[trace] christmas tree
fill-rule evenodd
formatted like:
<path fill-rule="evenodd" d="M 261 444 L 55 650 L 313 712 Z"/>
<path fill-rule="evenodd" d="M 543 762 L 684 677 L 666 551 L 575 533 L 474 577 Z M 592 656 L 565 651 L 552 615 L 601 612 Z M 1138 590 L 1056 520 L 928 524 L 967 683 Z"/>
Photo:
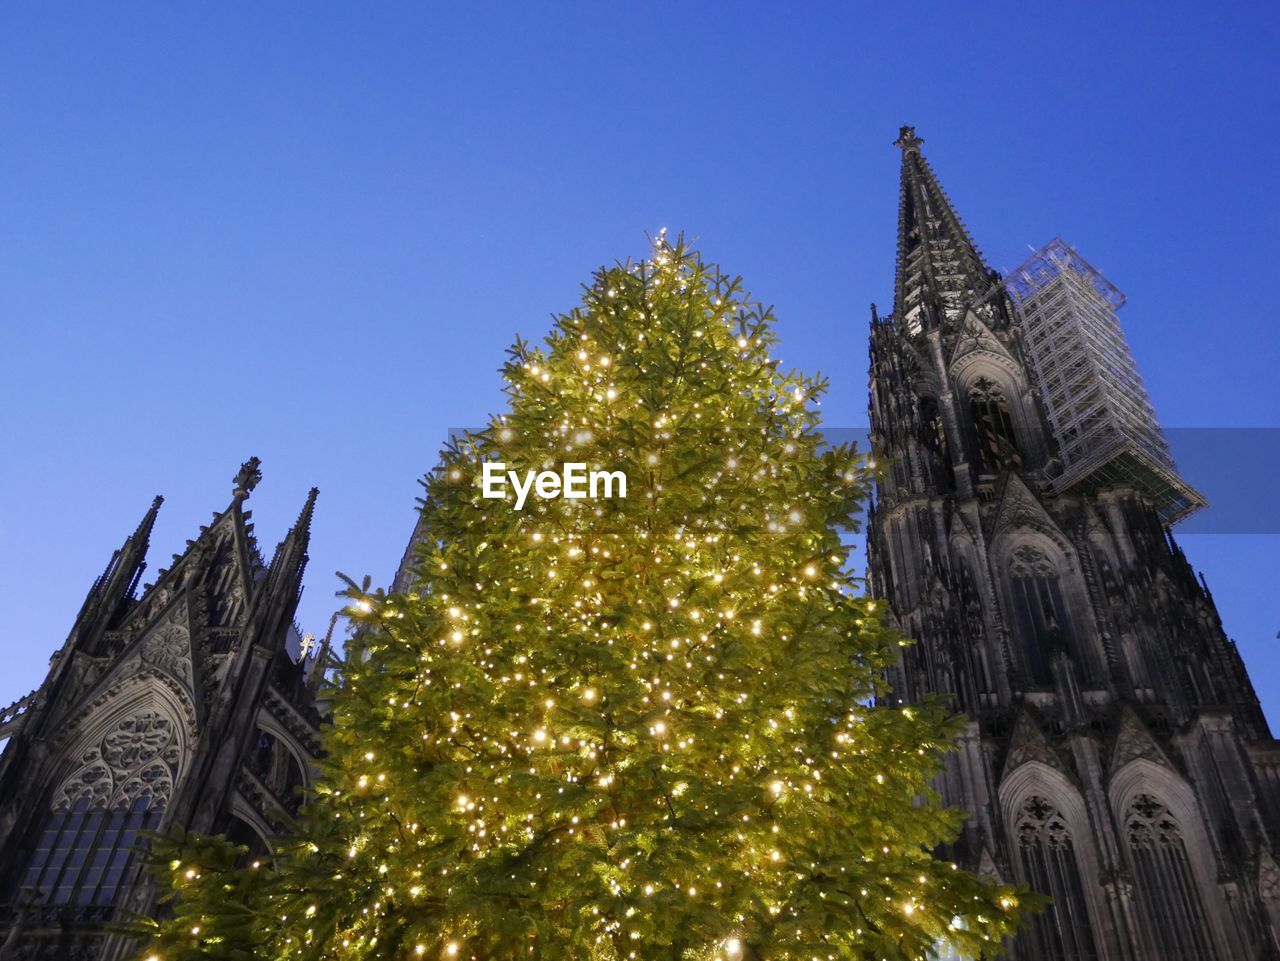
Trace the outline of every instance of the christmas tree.
<path fill-rule="evenodd" d="M 771 312 L 681 243 L 658 239 L 648 260 L 602 269 L 541 348 L 517 341 L 503 370 L 511 410 L 450 444 L 427 481 L 414 590 L 386 595 L 352 584 L 349 613 L 358 625 L 333 695 L 324 776 L 305 813 L 301 835 L 267 865 L 233 868 L 224 842 L 182 837 L 157 849 L 177 896 L 174 918 L 155 927 L 151 957 L 371 958 L 762 959 L 992 957 L 1032 897 L 979 879 L 932 855 L 954 836 L 962 816 L 941 808 L 929 786 L 954 729 L 941 706 L 885 707 L 883 676 L 901 642 L 850 573 L 845 542 L 871 477 L 854 449 L 824 444 L 815 407 L 824 383 L 779 370 Z M 598 484 L 570 476 L 529 482 L 526 471 L 561 472 L 566 463 L 602 473 Z"/>

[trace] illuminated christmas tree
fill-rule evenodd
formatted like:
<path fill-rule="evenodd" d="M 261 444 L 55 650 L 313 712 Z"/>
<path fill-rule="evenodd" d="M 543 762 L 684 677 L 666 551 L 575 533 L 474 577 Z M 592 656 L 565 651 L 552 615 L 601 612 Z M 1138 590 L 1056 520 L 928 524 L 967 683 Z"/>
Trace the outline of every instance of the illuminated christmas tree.
<path fill-rule="evenodd" d="M 511 411 L 450 445 L 427 484 L 415 585 L 406 593 L 384 594 L 352 585 L 349 613 L 360 625 L 333 696 L 327 772 L 305 815 L 302 838 L 278 854 L 277 865 L 231 869 L 225 843 L 185 838 L 160 850 L 178 894 L 175 918 L 155 929 L 154 957 L 579 959 L 926 958 L 941 950 L 991 958 L 1030 896 L 980 880 L 931 855 L 954 836 L 961 816 L 939 808 L 929 786 L 953 729 L 939 706 L 885 707 L 881 677 L 899 641 L 850 574 L 845 543 L 870 477 L 855 450 L 823 444 L 815 408 L 823 383 L 778 370 L 771 313 L 683 245 L 659 239 L 648 261 L 600 270 L 577 309 L 559 318 L 544 348 L 517 342 L 504 369 Z M 526 485 L 526 471 L 622 472 L 625 482 L 575 498 L 546 478 L 519 505 L 511 483 L 503 500 L 485 496 L 485 462 L 500 462 Z"/>

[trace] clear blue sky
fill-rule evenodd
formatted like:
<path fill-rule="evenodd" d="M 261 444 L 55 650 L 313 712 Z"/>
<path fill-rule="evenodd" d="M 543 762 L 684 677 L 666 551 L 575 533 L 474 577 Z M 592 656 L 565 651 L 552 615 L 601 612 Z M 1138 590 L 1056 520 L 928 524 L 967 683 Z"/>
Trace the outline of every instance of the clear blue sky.
<path fill-rule="evenodd" d="M 538 338 L 597 264 L 643 251 L 645 230 L 684 230 L 778 310 L 785 362 L 831 375 L 830 424 L 865 424 L 867 303 L 891 301 L 899 124 L 917 124 L 935 168 L 994 266 L 1006 269 L 1059 233 L 1130 295 L 1123 317 L 1161 418 L 1172 427 L 1280 427 L 1276 298 L 1280 18 L 1262 3 L 1009 5 L 865 3 L 136 4 L 7 4 L 0 11 L 0 427 L 5 447 L 0 475 L 0 704 L 36 686 L 96 574 L 157 492 L 167 498 L 153 541 L 153 572 L 229 500 L 232 474 L 253 453 L 263 458 L 265 479 L 251 502 L 268 553 L 314 483 L 321 488 L 301 623 L 319 633 L 334 608 L 335 569 L 387 581 L 409 536 L 417 487 L 448 427 L 477 423 L 501 404 L 496 368 L 514 334 Z M 1280 717 L 1280 536 L 1195 534 L 1183 544 L 1207 575 L 1275 723 Z M 1211 496 L 1232 465 L 1212 465 L 1192 479 Z"/>

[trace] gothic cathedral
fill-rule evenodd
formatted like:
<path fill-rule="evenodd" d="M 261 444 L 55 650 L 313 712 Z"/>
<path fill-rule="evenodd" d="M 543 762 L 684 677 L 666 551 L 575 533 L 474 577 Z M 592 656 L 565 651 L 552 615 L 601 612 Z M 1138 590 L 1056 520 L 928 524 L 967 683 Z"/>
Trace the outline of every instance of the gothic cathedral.
<path fill-rule="evenodd" d="M 1235 646 L 1225 635 L 1210 592 L 1196 576 L 1167 528 L 1204 502 L 1177 474 L 1113 313 L 1123 296 L 1071 249 L 1057 240 L 1004 279 L 988 268 L 925 159 L 913 127 L 900 132 L 901 178 L 894 314 L 871 319 L 870 411 L 873 442 L 885 462 L 869 524 L 868 559 L 873 592 L 915 644 L 903 649 L 893 688 L 904 701 L 939 695 L 970 719 L 939 785 L 946 801 L 970 814 L 952 855 L 969 868 L 1048 893 L 1054 902 L 1013 947 L 1020 961 L 1223 961 L 1280 958 L 1280 756 Z"/>
<path fill-rule="evenodd" d="M 871 591 L 910 638 L 891 682 L 903 703 L 938 695 L 969 720 L 939 784 L 945 801 L 970 813 L 951 856 L 974 870 L 1050 894 L 1053 903 L 1011 947 L 1016 961 L 1280 961 L 1280 756 L 1235 646 L 1225 635 L 1210 592 L 1196 577 L 1168 529 L 1205 502 L 1178 474 L 1115 316 L 1124 296 L 1065 243 L 1054 241 L 1004 278 L 987 267 L 925 160 L 915 130 L 904 126 L 894 310 L 887 318 L 871 313 L 871 435 L 884 469 L 870 513 L 868 555 Z M 140 831 L 176 828 L 227 835 L 267 854 L 273 837 L 287 831 L 320 750 L 317 686 L 328 649 L 294 627 L 316 491 L 267 563 L 259 553 L 245 503 L 262 477 L 256 457 L 242 466 L 228 505 L 149 586 L 138 591 L 159 497 L 96 581 L 41 687 L 0 713 L 0 918 L 0 961 L 65 958 L 123 961 L 134 948 L 109 923 L 154 908 L 156 895 L 133 852 Z"/>
<path fill-rule="evenodd" d="M 133 851 L 141 831 L 181 827 L 201 833 L 224 833 L 258 851 L 269 851 L 269 838 L 286 830 L 319 749 L 313 663 L 292 621 L 301 587 L 316 491 L 312 490 L 297 521 L 266 564 L 258 551 L 245 501 L 261 478 L 256 457 L 237 474 L 231 502 L 139 596 L 137 592 L 160 497 L 94 583 L 41 688 L 0 713 L 0 739 L 9 738 L 0 763 L 0 959 L 82 959 L 122 961 L 138 947 L 111 931 L 110 924 L 131 912 L 147 914 L 156 895 Z"/>

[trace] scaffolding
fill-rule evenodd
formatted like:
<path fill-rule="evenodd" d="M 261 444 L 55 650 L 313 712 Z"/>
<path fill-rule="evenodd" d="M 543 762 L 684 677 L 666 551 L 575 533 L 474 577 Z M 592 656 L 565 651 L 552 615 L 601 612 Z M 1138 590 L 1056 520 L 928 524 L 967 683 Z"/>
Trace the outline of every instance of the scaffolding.
<path fill-rule="evenodd" d="M 1062 472 L 1054 481 L 1055 490 L 1122 486 L 1134 488 L 1150 499 L 1167 527 L 1206 505 L 1202 495 L 1181 479 L 1116 315 L 1125 295 L 1058 237 L 1005 277 L 1005 285 L 1015 303 L 1029 358 L 1062 459 Z"/>

